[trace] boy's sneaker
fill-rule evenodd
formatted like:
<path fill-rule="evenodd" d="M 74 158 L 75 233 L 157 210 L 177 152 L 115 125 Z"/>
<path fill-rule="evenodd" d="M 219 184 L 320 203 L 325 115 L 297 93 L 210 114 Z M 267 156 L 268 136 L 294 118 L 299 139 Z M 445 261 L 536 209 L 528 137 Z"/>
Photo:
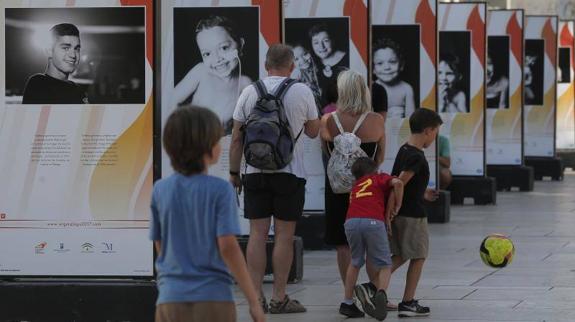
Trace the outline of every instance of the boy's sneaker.
<path fill-rule="evenodd" d="M 413 300 L 409 302 L 401 302 L 398 306 L 398 316 L 401 317 L 408 317 L 429 316 L 430 314 L 430 308 L 419 305 L 417 300 Z"/>
<path fill-rule="evenodd" d="M 361 287 L 364 288 L 369 295 L 369 297 L 373 297 L 377 291 L 377 287 L 371 282 L 367 282 L 367 283 L 360 284 Z M 392 311 L 396 311 L 398 310 L 398 306 L 399 305 L 388 302 L 386 306 L 388 312 Z"/>
<path fill-rule="evenodd" d="M 367 313 L 369 309 L 370 310 L 373 310 L 374 306 L 373 302 L 371 300 L 372 296 L 370 296 L 369 291 L 367 287 L 365 287 L 366 282 L 365 284 L 356 285 L 354 289 L 354 293 L 361 306 L 363 311 Z"/>
<path fill-rule="evenodd" d="M 365 315 L 354 303 L 350 305 L 345 303 L 341 303 L 339 310 L 339 313 L 348 317 L 349 318 L 357 318 L 364 317 Z"/>
<path fill-rule="evenodd" d="M 277 301 L 273 299 L 270 300 L 269 309 L 269 313 L 274 314 L 297 313 L 302 313 L 307 311 L 306 309 L 299 301 L 291 299 L 286 295 L 283 301 Z"/>
<path fill-rule="evenodd" d="M 368 310 L 366 313 L 379 321 L 383 321 L 387 316 L 387 304 L 388 302 L 386 292 L 383 290 L 378 290 L 376 294 L 370 299 L 374 305 L 373 310 Z"/>
<path fill-rule="evenodd" d="M 377 287 L 371 282 L 368 282 L 364 283 L 359 285 L 359 286 L 365 289 L 371 298 L 372 297 L 376 294 L 377 290 Z"/>
<path fill-rule="evenodd" d="M 384 320 L 387 315 L 387 296 L 385 291 L 381 290 L 377 291 L 374 296 L 369 296 L 368 288 L 361 285 L 357 285 L 354 290 L 356 297 L 360 303 L 364 312 L 370 316 L 380 321 Z"/>

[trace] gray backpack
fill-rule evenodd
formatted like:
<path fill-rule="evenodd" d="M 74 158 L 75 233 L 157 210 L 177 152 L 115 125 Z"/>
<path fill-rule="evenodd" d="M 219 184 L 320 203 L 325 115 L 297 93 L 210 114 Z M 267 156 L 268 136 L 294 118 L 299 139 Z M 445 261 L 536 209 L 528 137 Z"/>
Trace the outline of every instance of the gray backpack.
<path fill-rule="evenodd" d="M 298 81 L 293 79 L 287 78 L 277 86 L 276 92 L 272 94 L 267 92 L 265 85 L 260 79 L 253 84 L 258 93 L 258 99 L 255 105 L 251 111 L 243 128 L 243 150 L 246 163 L 258 169 L 265 170 L 279 170 L 284 168 L 291 162 L 296 142 L 303 130 L 294 138 L 291 127 L 288 121 L 283 103 L 283 97 L 291 86 Z"/>
<path fill-rule="evenodd" d="M 356 160 L 361 157 L 368 157 L 361 147 L 361 139 L 355 135 L 355 134 L 367 116 L 367 113 L 362 114 L 356 123 L 352 132 L 345 132 L 337 115 L 337 112 L 333 112 L 332 116 L 340 133 L 334 139 L 334 148 L 329 159 L 327 169 L 327 174 L 331 188 L 334 193 L 350 193 L 355 179 L 351 172 L 351 167 Z"/>

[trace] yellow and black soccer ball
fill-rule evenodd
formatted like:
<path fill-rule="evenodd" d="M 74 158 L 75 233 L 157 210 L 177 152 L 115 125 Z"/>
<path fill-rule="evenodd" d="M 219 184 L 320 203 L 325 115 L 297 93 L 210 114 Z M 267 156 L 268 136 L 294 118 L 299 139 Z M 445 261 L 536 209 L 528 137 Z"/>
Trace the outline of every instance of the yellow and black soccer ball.
<path fill-rule="evenodd" d="M 487 265 L 494 268 L 501 268 L 505 267 L 511 263 L 514 257 L 515 249 L 513 242 L 507 237 L 503 235 L 499 234 L 491 234 L 484 239 L 481 244 L 480 249 L 480 255 L 483 262 Z"/>

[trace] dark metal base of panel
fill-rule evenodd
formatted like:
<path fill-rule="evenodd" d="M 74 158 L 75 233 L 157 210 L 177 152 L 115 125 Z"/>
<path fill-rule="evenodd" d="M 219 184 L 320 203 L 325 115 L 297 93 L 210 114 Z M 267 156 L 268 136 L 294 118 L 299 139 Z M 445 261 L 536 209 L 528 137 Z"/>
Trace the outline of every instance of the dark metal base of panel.
<path fill-rule="evenodd" d="M 563 180 L 564 167 L 563 163 L 561 159 L 557 157 L 525 157 L 525 165 L 528 166 L 533 167 L 534 171 L 534 176 L 535 180 L 543 180 L 544 177 L 548 177 L 555 181 L 559 181 Z"/>
<path fill-rule="evenodd" d="M 53 322 L 92 321 L 132 321 L 153 322 L 157 295 L 156 283 L 152 281 L 98 280 L 30 279 L 17 279 L 0 282 L 0 320 L 7 321 Z"/>
<path fill-rule="evenodd" d="M 295 233 L 296 236 L 300 236 L 303 240 L 303 246 L 305 250 L 321 250 L 330 249 L 334 248 L 324 243 L 325 231 L 325 212 L 304 212 L 302 216 L 298 221 Z"/>
<path fill-rule="evenodd" d="M 451 193 L 451 204 L 463 204 L 465 198 L 473 198 L 475 205 L 479 205 L 496 204 L 496 182 L 495 178 L 489 177 L 461 177 L 455 176 L 448 189 Z"/>
<path fill-rule="evenodd" d="M 575 150 L 571 149 L 572 150 L 561 150 L 557 151 L 557 157 L 561 159 L 565 168 L 570 168 L 575 171 Z"/>
<path fill-rule="evenodd" d="M 446 223 L 450 221 L 450 207 L 451 203 L 450 192 L 441 190 L 439 191 L 439 195 L 438 199 L 433 202 L 425 202 L 425 209 L 428 216 L 428 223 Z"/>
<path fill-rule="evenodd" d="M 517 188 L 521 191 L 533 191 L 534 183 L 534 170 L 532 167 L 516 165 L 487 165 L 487 175 L 496 179 L 498 191 L 508 191 L 513 188 Z"/>
<path fill-rule="evenodd" d="M 288 278 L 288 283 L 297 283 L 301 281 L 303 277 L 303 242 L 301 237 L 295 236 L 293 242 L 293 259 L 290 271 Z M 267 259 L 265 275 L 273 274 L 272 256 L 274 245 L 274 240 L 273 236 L 269 236 L 266 242 L 266 247 Z M 238 238 L 238 241 L 243 252 L 245 253 L 247 246 L 248 240 L 248 236 L 243 236 Z"/>

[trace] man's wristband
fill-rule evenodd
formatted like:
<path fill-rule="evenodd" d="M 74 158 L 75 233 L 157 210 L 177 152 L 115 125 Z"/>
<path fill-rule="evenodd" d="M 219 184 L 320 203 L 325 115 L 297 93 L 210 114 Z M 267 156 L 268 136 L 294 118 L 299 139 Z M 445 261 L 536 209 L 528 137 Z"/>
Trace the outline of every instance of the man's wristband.
<path fill-rule="evenodd" d="M 233 171 L 229 171 L 229 174 L 232 176 L 240 176 L 240 172 Z"/>

